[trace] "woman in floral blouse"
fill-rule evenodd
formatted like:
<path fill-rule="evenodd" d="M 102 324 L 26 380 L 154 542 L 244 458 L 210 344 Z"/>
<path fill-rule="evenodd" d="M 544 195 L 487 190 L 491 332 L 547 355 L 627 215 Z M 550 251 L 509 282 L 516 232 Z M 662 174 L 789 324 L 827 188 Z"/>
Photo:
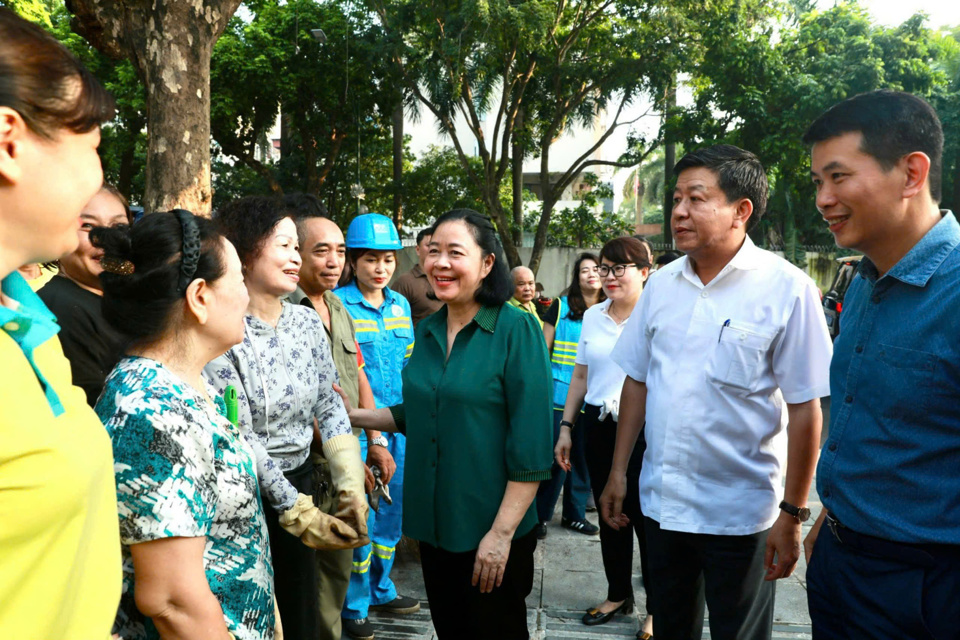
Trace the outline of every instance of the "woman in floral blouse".
<path fill-rule="evenodd" d="M 293 638 L 316 638 L 318 619 L 318 584 L 315 549 L 346 549 L 367 543 L 367 505 L 364 493 L 364 473 L 358 440 L 353 434 L 342 402 L 331 386 L 338 378 L 320 316 L 310 308 L 289 304 L 283 299 L 297 287 L 301 259 L 298 250 L 296 224 L 277 198 L 247 197 L 233 202 L 217 213 L 216 221 L 226 237 L 236 246 L 243 268 L 249 298 L 243 341 L 207 366 L 204 374 L 219 390 L 233 384 L 239 389 L 239 425 L 257 454 L 260 491 L 271 507 L 265 510 L 275 573 L 276 597 L 286 636 Z M 314 505 L 312 448 L 327 457 L 339 496 L 337 517 L 325 515 Z"/>
<path fill-rule="evenodd" d="M 247 296 L 236 251 L 203 219 L 181 211 L 153 214 L 132 228 L 101 228 L 92 232 L 94 243 L 103 249 L 103 317 L 131 340 L 126 355 L 108 376 L 96 409 L 112 440 L 123 559 L 123 594 L 113 631 L 126 640 L 173 638 L 217 640 L 271 640 L 274 636 L 273 580 L 265 520 L 257 489 L 255 453 L 225 416 L 223 401 L 201 377 L 204 364 L 241 340 Z"/>

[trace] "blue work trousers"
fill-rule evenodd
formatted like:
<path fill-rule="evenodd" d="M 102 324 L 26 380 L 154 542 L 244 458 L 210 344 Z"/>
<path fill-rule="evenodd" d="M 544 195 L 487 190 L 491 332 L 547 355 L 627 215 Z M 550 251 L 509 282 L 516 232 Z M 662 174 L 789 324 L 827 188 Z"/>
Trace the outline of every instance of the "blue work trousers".
<path fill-rule="evenodd" d="M 894 545 L 867 540 L 868 549 L 862 548 L 857 535 L 844 534 L 842 528 L 836 536 L 825 521 L 819 532 L 806 574 L 808 602 L 814 640 L 862 640 L 921 639 L 960 640 L 960 546 L 905 546 L 901 551 Z"/>
<path fill-rule="evenodd" d="M 586 461 L 582 421 L 578 416 L 577 425 L 570 436 L 572 440 L 570 458 L 572 468 L 570 473 L 565 472 L 554 460 L 551 478 L 541 482 L 536 498 L 538 518 L 540 522 L 545 523 L 551 520 L 561 489 L 563 490 L 562 517 L 572 521 L 582 521 L 586 519 L 585 510 L 587 500 L 590 493 L 590 481 Z M 554 408 L 554 445 L 558 440 L 563 410 Z"/>
<path fill-rule="evenodd" d="M 369 511 L 368 528 L 371 544 L 355 549 L 353 555 L 353 566 L 346 598 L 342 613 L 342 618 L 354 620 L 367 617 L 370 606 L 388 603 L 397 597 L 396 587 L 389 576 L 394 563 L 396 547 L 401 538 L 403 490 L 403 475 L 405 456 L 405 435 L 384 432 L 389 444 L 388 448 L 398 466 L 388 485 L 393 504 L 389 505 L 381 498 L 378 512 Z M 361 457 L 366 460 L 368 442 L 365 436 L 360 435 Z"/>

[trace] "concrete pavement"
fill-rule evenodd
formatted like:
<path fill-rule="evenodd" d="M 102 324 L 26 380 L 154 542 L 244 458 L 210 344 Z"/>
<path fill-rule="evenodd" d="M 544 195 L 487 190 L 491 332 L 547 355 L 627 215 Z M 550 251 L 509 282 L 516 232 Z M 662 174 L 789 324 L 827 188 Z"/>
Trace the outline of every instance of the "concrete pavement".
<path fill-rule="evenodd" d="M 527 599 L 529 626 L 533 640 L 556 640 L 601 638 L 633 638 L 639 629 L 644 609 L 645 597 L 639 573 L 639 557 L 635 555 L 634 581 L 639 613 L 617 617 L 605 626 L 585 627 L 579 620 L 585 610 L 603 601 L 606 591 L 606 583 L 601 562 L 599 536 L 586 536 L 560 528 L 559 506 L 546 540 L 539 542 L 536 553 L 534 592 Z M 371 614 L 378 639 L 432 640 L 436 637 L 431 626 L 419 564 L 413 559 L 398 558 L 392 574 L 400 593 L 421 599 L 423 608 L 420 613 L 408 616 Z M 806 600 L 805 562 L 802 557 L 793 576 L 778 582 L 776 598 L 774 640 L 812 638 Z M 819 497 L 811 490 L 809 505 L 814 515 L 804 527 L 804 537 L 821 509 Z M 590 513 L 587 518 L 596 523 L 598 514 Z M 710 638 L 709 626 L 705 625 L 704 638 Z"/>

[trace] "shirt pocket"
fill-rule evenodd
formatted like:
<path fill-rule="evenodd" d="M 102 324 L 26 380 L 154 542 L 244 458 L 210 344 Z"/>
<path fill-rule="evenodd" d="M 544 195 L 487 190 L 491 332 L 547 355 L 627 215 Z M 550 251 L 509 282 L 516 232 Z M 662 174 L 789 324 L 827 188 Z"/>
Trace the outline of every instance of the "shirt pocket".
<path fill-rule="evenodd" d="M 760 327 L 746 322 L 731 322 L 722 326 L 718 343 L 707 365 L 706 373 L 709 380 L 719 385 L 750 392 L 755 391 L 764 370 L 767 353 L 776 334 Z"/>
<path fill-rule="evenodd" d="M 899 420 L 914 418 L 928 408 L 930 396 L 939 359 L 937 354 L 880 343 L 876 354 L 881 366 L 876 370 L 878 386 L 882 391 L 883 417 Z"/>
<path fill-rule="evenodd" d="M 379 335 L 380 331 L 378 324 L 375 320 L 355 319 L 354 322 L 356 341 L 362 345 L 376 341 Z"/>

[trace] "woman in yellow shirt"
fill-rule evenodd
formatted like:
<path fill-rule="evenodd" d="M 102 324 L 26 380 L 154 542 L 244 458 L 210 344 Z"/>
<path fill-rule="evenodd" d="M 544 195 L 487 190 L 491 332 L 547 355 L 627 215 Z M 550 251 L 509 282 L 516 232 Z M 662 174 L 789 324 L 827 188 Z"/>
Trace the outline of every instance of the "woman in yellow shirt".
<path fill-rule="evenodd" d="M 100 421 L 86 403 L 83 391 L 71 385 L 70 369 L 56 336 L 59 329 L 56 320 L 16 270 L 23 264 L 52 261 L 77 247 L 80 210 L 102 185 L 102 173 L 97 150 L 100 124 L 113 118 L 113 100 L 68 51 L 39 28 L 0 7 L 0 363 L 0 593 L 0 637 L 21 640 L 104 640 L 109 638 L 120 595 L 121 573 L 117 511 L 110 441 Z"/>

